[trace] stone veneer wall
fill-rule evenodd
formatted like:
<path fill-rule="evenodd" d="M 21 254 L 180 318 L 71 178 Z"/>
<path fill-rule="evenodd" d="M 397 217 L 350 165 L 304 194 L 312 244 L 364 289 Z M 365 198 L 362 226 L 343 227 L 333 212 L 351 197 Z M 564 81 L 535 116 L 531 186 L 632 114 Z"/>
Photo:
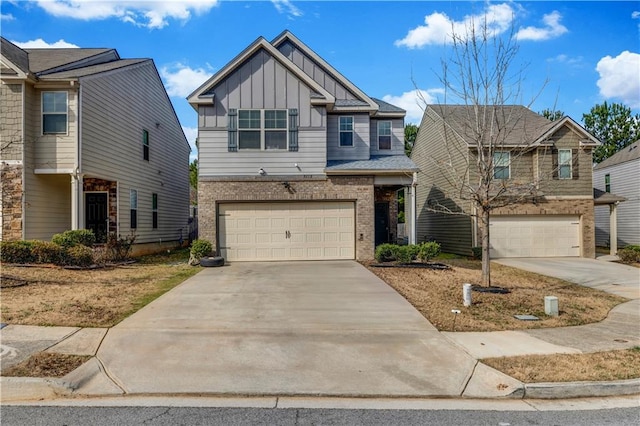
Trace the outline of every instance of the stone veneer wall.
<path fill-rule="evenodd" d="M 355 201 L 355 243 L 356 260 L 369 260 L 373 258 L 374 250 L 374 194 L 373 177 L 334 176 L 323 179 L 310 180 L 262 179 L 253 179 L 237 181 L 223 180 L 211 180 L 203 179 L 198 182 L 198 194 L 199 238 L 207 240 L 217 247 L 216 233 L 217 203 L 226 202 L 249 201 L 327 201 L 350 200 Z M 292 191 L 288 191 L 283 184 L 284 180 L 290 183 Z"/>
<path fill-rule="evenodd" d="M 0 182 L 2 194 L 2 240 L 21 240 L 23 232 L 23 216 L 22 205 L 23 191 L 22 174 L 23 166 L 18 164 L 8 164 L 4 162 L 0 166 Z"/>
<path fill-rule="evenodd" d="M 595 258 L 595 220 L 593 199 L 583 199 L 544 199 L 535 204 L 516 204 L 500 208 L 492 211 L 492 215 L 578 215 L 580 219 L 581 229 L 581 256 L 588 258 Z"/>
<path fill-rule="evenodd" d="M 83 183 L 83 191 L 88 192 L 95 191 L 108 192 L 108 204 L 109 226 L 109 232 L 117 232 L 117 182 L 94 178 L 84 178 Z"/>

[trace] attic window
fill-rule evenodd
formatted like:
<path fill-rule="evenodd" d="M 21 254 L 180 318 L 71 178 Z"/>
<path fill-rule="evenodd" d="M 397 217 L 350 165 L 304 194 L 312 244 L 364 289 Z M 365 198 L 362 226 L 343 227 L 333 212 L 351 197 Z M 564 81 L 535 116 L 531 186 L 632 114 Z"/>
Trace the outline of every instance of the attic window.
<path fill-rule="evenodd" d="M 60 92 L 42 92 L 42 134 L 67 134 L 67 119 L 68 115 L 67 110 L 68 106 L 68 93 L 64 91 Z"/>

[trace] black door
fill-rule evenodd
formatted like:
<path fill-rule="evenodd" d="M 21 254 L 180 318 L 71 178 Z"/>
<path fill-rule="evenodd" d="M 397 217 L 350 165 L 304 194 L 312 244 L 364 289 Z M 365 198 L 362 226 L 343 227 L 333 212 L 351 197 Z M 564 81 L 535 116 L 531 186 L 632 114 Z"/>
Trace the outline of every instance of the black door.
<path fill-rule="evenodd" d="M 389 242 L 389 202 L 380 202 L 375 204 L 375 245 L 377 246 L 381 244 Z"/>
<path fill-rule="evenodd" d="M 104 193 L 85 193 L 85 225 L 86 229 L 92 230 L 96 237 L 96 241 L 100 243 L 106 243 L 108 219 L 108 194 Z"/>

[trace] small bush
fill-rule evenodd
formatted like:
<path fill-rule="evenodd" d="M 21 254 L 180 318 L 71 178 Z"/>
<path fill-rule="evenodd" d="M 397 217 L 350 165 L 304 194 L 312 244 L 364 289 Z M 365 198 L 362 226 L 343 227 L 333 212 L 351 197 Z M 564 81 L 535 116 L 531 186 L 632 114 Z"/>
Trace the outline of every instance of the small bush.
<path fill-rule="evenodd" d="M 197 239 L 192 242 L 190 252 L 191 256 L 195 258 L 202 258 L 207 256 L 211 254 L 212 250 L 212 245 L 208 240 Z"/>
<path fill-rule="evenodd" d="M 623 263 L 640 263 L 640 245 L 629 245 L 619 250 L 618 251 L 618 256 Z"/>
<path fill-rule="evenodd" d="M 414 245 L 408 245 L 404 246 L 394 245 L 393 252 L 395 259 L 397 263 L 411 263 L 416 256 L 418 247 Z"/>
<path fill-rule="evenodd" d="M 440 244 L 434 241 L 424 242 L 418 245 L 417 258 L 423 262 L 427 262 L 434 258 L 440 254 L 440 248 L 441 250 Z"/>
<path fill-rule="evenodd" d="M 81 245 L 89 247 L 93 246 L 96 242 L 96 238 L 92 230 L 81 229 L 79 230 L 69 230 L 64 232 L 60 234 L 55 234 L 52 239 L 52 242 L 57 244 L 65 248 L 73 247 L 77 245 Z"/>
<path fill-rule="evenodd" d="M 109 258 L 114 261 L 120 261 L 129 259 L 131 253 L 132 247 L 136 239 L 136 235 L 132 233 L 128 236 L 123 237 L 114 233 L 110 233 L 107 238 L 106 246 Z"/>
<path fill-rule="evenodd" d="M 376 261 L 381 262 L 385 262 L 392 261 L 396 259 L 394 250 L 397 245 L 384 243 L 376 247 L 374 255 Z"/>
<path fill-rule="evenodd" d="M 85 267 L 89 266 L 93 264 L 93 249 L 84 245 L 77 245 L 72 247 L 71 247 L 66 250 L 66 256 L 64 260 L 64 265 L 74 266 Z"/>
<path fill-rule="evenodd" d="M 31 247 L 31 253 L 35 263 L 48 264 L 46 263 L 59 264 L 64 263 L 64 259 L 66 254 L 64 248 L 56 243 L 45 241 L 33 241 Z"/>
<path fill-rule="evenodd" d="M 475 246 L 477 247 L 472 247 L 472 253 L 474 258 L 480 260 L 482 259 L 482 247 L 480 246 Z"/>
<path fill-rule="evenodd" d="M 33 243 L 29 241 L 2 241 L 0 244 L 0 260 L 4 263 L 10 263 L 23 264 L 32 263 L 35 261 L 31 249 Z"/>

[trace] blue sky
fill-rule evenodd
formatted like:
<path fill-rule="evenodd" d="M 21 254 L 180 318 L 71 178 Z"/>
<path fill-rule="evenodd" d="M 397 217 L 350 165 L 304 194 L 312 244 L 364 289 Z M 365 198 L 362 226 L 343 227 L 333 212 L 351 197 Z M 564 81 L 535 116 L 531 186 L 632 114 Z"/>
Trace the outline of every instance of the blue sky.
<path fill-rule="evenodd" d="M 1 35 L 22 47 L 115 47 L 122 58 L 152 58 L 161 75 L 187 137 L 192 145 L 196 137 L 197 115 L 184 98 L 261 35 L 270 40 L 287 28 L 370 96 L 386 100 L 407 110 L 407 122 L 419 123 L 421 98 L 429 102 L 442 102 L 443 88 L 438 76 L 442 74 L 441 61 L 451 49 L 447 35 L 474 16 L 487 15 L 498 32 L 515 27 L 520 50 L 516 65 L 526 64 L 522 104 L 526 104 L 542 89 L 531 108 L 537 111 L 547 108 L 561 110 L 582 124 L 582 115 L 603 101 L 622 103 L 640 113 L 640 4 L 636 1 L 548 1 L 513 2 L 423 1 L 245 1 L 187 0 L 181 1 L 1 0 Z"/>

